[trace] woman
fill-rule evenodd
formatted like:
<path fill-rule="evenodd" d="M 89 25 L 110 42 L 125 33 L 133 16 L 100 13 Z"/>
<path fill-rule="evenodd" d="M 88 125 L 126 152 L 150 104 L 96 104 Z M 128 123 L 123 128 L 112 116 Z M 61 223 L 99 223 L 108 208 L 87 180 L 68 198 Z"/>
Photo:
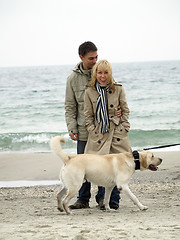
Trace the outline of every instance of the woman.
<path fill-rule="evenodd" d="M 127 104 L 124 90 L 122 84 L 114 82 L 112 75 L 112 68 L 110 64 L 107 60 L 99 60 L 94 66 L 92 70 L 92 78 L 85 92 L 84 111 L 88 133 L 88 140 L 85 149 L 85 153 L 92 154 L 97 154 L 101 155 L 108 154 L 126 152 L 131 152 L 131 149 L 129 140 L 128 133 L 130 126 L 128 121 L 129 115 L 129 109 Z M 111 207 L 116 209 L 119 207 L 119 192 L 115 186 L 112 192 L 110 202 L 110 207 L 116 205 L 117 208 Z M 96 201 L 101 205 L 104 197 L 104 188 L 100 187 L 96 197 Z M 119 105 L 121 109 L 121 118 L 117 117 L 116 112 Z"/>

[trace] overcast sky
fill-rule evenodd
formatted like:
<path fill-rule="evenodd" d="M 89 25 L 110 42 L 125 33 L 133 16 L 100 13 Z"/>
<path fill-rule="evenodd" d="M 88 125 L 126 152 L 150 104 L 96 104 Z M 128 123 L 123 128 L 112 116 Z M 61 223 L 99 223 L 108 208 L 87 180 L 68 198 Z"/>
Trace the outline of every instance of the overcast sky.
<path fill-rule="evenodd" d="M 98 48 L 99 59 L 105 58 L 111 62 L 166 60 L 180 59 L 180 0 L 77 0 L 0 0 L 0 67 L 9 66 L 59 65 L 62 64 L 75 64 L 79 61 L 78 52 L 79 45 L 85 41 L 93 41 Z"/>

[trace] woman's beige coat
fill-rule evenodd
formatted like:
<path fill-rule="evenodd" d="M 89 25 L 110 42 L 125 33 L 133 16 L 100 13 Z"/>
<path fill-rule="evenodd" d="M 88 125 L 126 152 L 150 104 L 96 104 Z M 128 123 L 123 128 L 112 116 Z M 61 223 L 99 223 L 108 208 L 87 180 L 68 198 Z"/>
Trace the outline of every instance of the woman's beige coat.
<path fill-rule="evenodd" d="M 85 153 L 102 155 L 106 154 L 126 152 L 131 152 L 131 149 L 128 134 L 129 129 L 130 125 L 128 121 L 129 115 L 129 109 L 127 103 L 124 89 L 121 83 L 114 83 L 115 87 L 115 93 L 111 90 L 107 93 L 108 101 L 108 112 L 110 125 L 110 129 L 108 133 L 101 134 L 100 129 L 100 125 L 96 119 L 96 110 L 97 100 L 99 95 L 94 87 L 88 87 L 85 92 L 84 105 L 84 111 L 87 129 L 89 133 L 88 138 L 87 145 L 86 143 Z M 117 117 L 116 114 L 117 108 L 120 104 L 121 110 L 121 115 L 122 114 L 121 118 Z"/>

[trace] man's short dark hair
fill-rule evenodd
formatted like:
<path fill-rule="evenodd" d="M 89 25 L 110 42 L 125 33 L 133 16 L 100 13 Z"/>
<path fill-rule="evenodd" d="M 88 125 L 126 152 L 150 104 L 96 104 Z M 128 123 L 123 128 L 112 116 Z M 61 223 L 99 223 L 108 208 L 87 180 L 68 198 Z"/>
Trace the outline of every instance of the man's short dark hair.
<path fill-rule="evenodd" d="M 78 51 L 79 55 L 82 55 L 84 57 L 87 53 L 92 52 L 98 51 L 97 50 L 97 48 L 94 43 L 93 43 L 89 41 L 82 43 L 79 47 Z"/>

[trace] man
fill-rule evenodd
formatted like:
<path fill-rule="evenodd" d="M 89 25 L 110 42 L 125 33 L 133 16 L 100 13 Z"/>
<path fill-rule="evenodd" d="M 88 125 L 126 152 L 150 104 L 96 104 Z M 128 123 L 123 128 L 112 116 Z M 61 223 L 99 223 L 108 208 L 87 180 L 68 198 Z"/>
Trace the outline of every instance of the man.
<path fill-rule="evenodd" d="M 94 43 L 88 41 L 83 43 L 79 47 L 79 51 L 78 51 L 81 62 L 76 65 L 73 71 L 67 79 L 66 89 L 65 104 L 65 114 L 67 126 L 69 133 L 70 138 L 75 141 L 77 141 L 77 154 L 83 154 L 87 140 L 88 136 L 88 132 L 87 132 L 84 114 L 84 95 L 86 86 L 91 79 L 91 69 L 95 64 L 97 60 L 98 56 L 97 52 L 97 48 Z M 73 205 L 69 206 L 72 209 L 89 208 L 89 200 L 91 196 L 90 189 L 92 184 L 86 181 L 82 186 L 79 191 L 79 195 L 77 201 Z M 119 201 L 120 197 L 117 188 L 114 188 L 111 196 L 110 203 L 110 207 L 117 209 L 119 206 Z M 104 192 L 102 187 L 101 192 L 99 189 L 96 199 L 100 206 L 103 204 Z M 120 116 L 120 109 L 117 115 Z"/>

